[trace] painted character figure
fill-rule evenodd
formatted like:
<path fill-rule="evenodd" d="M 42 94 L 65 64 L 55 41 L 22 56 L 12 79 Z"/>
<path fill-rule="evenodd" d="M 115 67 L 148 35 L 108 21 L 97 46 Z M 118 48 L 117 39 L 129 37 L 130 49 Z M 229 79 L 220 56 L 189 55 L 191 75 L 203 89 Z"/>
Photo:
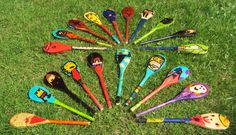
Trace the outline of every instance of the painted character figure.
<path fill-rule="evenodd" d="M 173 76 L 173 79 L 178 78 L 178 80 L 182 72 L 182 69 L 180 68 L 175 68 L 177 69 L 173 70 L 173 72 L 171 72 L 170 71 L 169 76 Z"/>
<path fill-rule="evenodd" d="M 187 99 L 185 98 L 194 99 L 204 97 L 207 95 L 208 95 L 209 90 L 209 86 L 204 83 L 193 83 L 189 85 L 181 92 L 182 93 L 178 96 L 181 98 Z"/>
<path fill-rule="evenodd" d="M 65 84 L 64 83 L 64 82 L 60 76 L 57 72 L 50 72 L 48 73 L 47 73 L 45 77 L 46 81 L 47 84 L 52 87 L 60 89 L 66 88 Z"/>
<path fill-rule="evenodd" d="M 229 119 L 225 116 L 221 114 L 213 113 L 209 113 L 211 114 L 206 114 L 195 116 L 191 118 L 191 123 L 196 124 L 198 124 L 203 127 L 218 129 L 224 129 L 228 128 L 230 123 Z"/>
<path fill-rule="evenodd" d="M 93 59 L 93 61 L 92 65 L 94 66 L 102 64 L 101 58 L 99 57 L 97 57 Z"/>
<path fill-rule="evenodd" d="M 147 19 L 151 18 L 154 14 L 153 10 L 147 9 L 146 8 L 143 12 L 142 14 L 141 12 L 141 18 L 143 19 Z"/>
<path fill-rule="evenodd" d="M 55 85 L 53 83 L 55 80 L 56 76 L 52 74 L 47 74 L 46 77 L 47 82 L 52 86 Z"/>
<path fill-rule="evenodd" d="M 45 102 L 47 101 L 47 99 L 51 97 L 51 94 L 49 94 L 43 90 L 42 89 L 38 89 L 35 93 L 36 96 L 40 98 Z"/>
<path fill-rule="evenodd" d="M 73 70 L 78 67 L 77 66 L 73 61 L 69 61 L 65 63 L 63 67 L 63 68 L 66 72 L 71 73 L 72 71 Z"/>
<path fill-rule="evenodd" d="M 189 91 L 193 93 L 197 96 L 198 96 L 207 92 L 209 90 L 202 84 L 196 84 L 198 85 L 194 85 L 189 87 Z"/>
<path fill-rule="evenodd" d="M 100 18 L 96 15 L 97 14 L 93 12 L 89 12 L 85 14 L 84 17 L 88 19 L 88 20 L 93 22 L 99 25 L 102 25 L 102 22 L 98 19 Z"/>
<path fill-rule="evenodd" d="M 153 58 L 152 56 L 149 62 L 148 68 L 149 68 L 154 71 L 158 70 L 160 68 L 164 61 L 163 58 L 157 56 L 157 57 L 154 56 Z"/>

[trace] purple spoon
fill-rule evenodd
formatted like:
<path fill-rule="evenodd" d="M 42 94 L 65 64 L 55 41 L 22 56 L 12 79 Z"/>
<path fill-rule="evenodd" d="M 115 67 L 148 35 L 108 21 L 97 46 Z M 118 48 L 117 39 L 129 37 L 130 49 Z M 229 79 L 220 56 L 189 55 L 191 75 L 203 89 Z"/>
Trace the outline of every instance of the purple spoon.
<path fill-rule="evenodd" d="M 143 115 L 153 111 L 160 108 L 177 101 L 184 100 L 190 100 L 202 98 L 207 96 L 209 92 L 209 86 L 204 83 L 195 82 L 197 83 L 193 83 L 187 86 L 183 91 L 173 98 L 163 103 L 148 109 L 144 111 L 140 112 L 136 114 L 135 113 L 135 117 L 139 117 Z"/>

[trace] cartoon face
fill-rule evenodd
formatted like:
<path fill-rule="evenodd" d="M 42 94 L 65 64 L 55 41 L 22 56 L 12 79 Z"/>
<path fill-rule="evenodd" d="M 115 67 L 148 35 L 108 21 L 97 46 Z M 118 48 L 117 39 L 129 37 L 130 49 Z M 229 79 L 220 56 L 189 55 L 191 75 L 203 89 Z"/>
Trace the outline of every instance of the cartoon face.
<path fill-rule="evenodd" d="M 59 30 L 56 34 L 59 36 L 63 37 L 67 37 L 68 32 L 63 30 Z"/>
<path fill-rule="evenodd" d="M 205 86 L 201 84 L 196 84 L 198 85 L 194 85 L 189 88 L 190 92 L 192 92 L 196 95 L 199 95 L 207 92 L 208 90 Z"/>
<path fill-rule="evenodd" d="M 102 25 L 101 20 L 100 22 L 98 15 L 97 17 L 96 13 L 92 12 L 87 12 L 89 13 L 85 13 L 84 17 L 88 20 L 95 23 L 99 25 Z"/>
<path fill-rule="evenodd" d="M 20 115 L 16 115 L 13 117 L 12 117 L 10 121 L 11 125 L 15 126 L 16 127 L 24 127 L 28 126 L 31 120 L 34 115 L 30 114 L 30 115 L 26 113 L 23 114 L 23 113 Z"/>
<path fill-rule="evenodd" d="M 151 18 L 154 14 L 153 10 L 146 9 L 142 12 L 144 13 L 141 13 L 141 17 L 142 19 L 146 19 L 147 20 Z"/>
<path fill-rule="evenodd" d="M 74 70 L 76 68 L 77 68 L 76 62 L 75 64 L 73 61 L 69 61 L 67 62 L 63 65 L 63 70 L 64 70 L 69 73 L 73 72 L 71 71 Z"/>
<path fill-rule="evenodd" d="M 56 76 L 52 74 L 47 74 L 46 77 L 45 77 L 47 82 L 52 86 L 53 86 L 53 83 L 51 83 L 55 80 Z"/>
<path fill-rule="evenodd" d="M 229 119 L 225 116 L 221 114 L 215 113 L 211 113 L 209 114 L 205 114 L 201 115 L 203 119 L 205 126 L 205 127 L 215 129 L 224 129 L 228 128 L 230 123 Z"/>
<path fill-rule="evenodd" d="M 159 56 L 153 56 L 155 57 L 151 57 L 150 62 L 149 60 L 148 68 L 154 71 L 156 71 L 160 68 L 164 61 L 164 59 Z"/>
<path fill-rule="evenodd" d="M 102 62 L 100 58 L 101 57 L 97 57 L 93 59 L 93 63 L 92 64 L 93 66 L 102 64 Z"/>

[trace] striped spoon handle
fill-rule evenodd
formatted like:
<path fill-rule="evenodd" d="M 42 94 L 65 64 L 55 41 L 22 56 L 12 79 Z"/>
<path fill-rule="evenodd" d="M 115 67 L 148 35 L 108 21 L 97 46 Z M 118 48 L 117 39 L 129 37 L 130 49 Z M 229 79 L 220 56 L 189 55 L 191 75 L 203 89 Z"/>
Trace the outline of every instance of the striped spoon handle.
<path fill-rule="evenodd" d="M 103 51 L 110 50 L 106 47 L 81 47 L 73 46 L 72 49 L 75 50 L 101 50 Z"/>
<path fill-rule="evenodd" d="M 137 122 L 142 123 L 165 123 L 169 122 L 174 123 L 185 123 L 190 122 L 191 119 L 189 118 L 141 118 L 137 120 L 139 121 Z"/>

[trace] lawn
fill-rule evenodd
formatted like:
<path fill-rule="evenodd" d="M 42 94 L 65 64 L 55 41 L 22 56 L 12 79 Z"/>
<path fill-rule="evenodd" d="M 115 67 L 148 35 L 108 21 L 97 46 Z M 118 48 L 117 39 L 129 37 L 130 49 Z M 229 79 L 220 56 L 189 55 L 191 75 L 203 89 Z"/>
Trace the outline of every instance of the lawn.
<path fill-rule="evenodd" d="M 29 1 L 15 0 L 1 0 L 0 3 L 0 46 L 0 68 L 1 72 L 0 81 L 1 96 L 0 109 L 1 115 L 0 134 L 7 134 L 116 134 L 209 134 L 236 134 L 235 120 L 236 108 L 235 104 L 236 100 L 236 94 L 235 89 L 236 83 L 235 64 L 236 58 L 235 44 L 236 28 L 235 23 L 236 19 L 235 4 L 234 0 L 211 0 L 199 1 L 187 0 L 183 1 L 179 0 L 159 1 L 130 1 L 120 0 L 116 1 L 78 0 L 53 0 L 49 1 L 45 0 L 33 0 Z M 138 51 L 138 45 L 122 43 L 112 48 L 106 52 L 98 52 L 104 57 L 104 69 L 103 73 L 113 105 L 112 109 L 107 109 L 102 93 L 97 76 L 87 64 L 86 58 L 92 51 L 72 51 L 60 54 L 51 55 L 43 52 L 42 47 L 47 41 L 58 41 L 51 36 L 51 30 L 58 28 L 64 28 L 72 31 L 82 36 L 94 39 L 98 39 L 88 34 L 73 30 L 67 27 L 67 20 L 77 17 L 82 20 L 92 29 L 108 37 L 99 27 L 87 21 L 83 18 L 83 14 L 89 11 L 93 11 L 97 13 L 104 24 L 114 33 L 115 32 L 111 24 L 102 16 L 102 12 L 108 8 L 114 9 L 117 13 L 117 23 L 124 39 L 125 36 L 125 29 L 124 20 L 120 13 L 123 7 L 128 5 L 133 6 L 135 10 L 135 14 L 130 23 L 130 35 L 135 29 L 140 19 L 139 13 L 146 8 L 155 10 L 155 16 L 146 22 L 136 37 L 136 39 L 146 33 L 162 19 L 166 17 L 171 17 L 175 19 L 175 23 L 169 27 L 163 29 L 148 37 L 146 40 L 167 35 L 186 28 L 193 28 L 197 29 L 198 33 L 196 37 L 181 39 L 166 40 L 157 44 L 150 44 L 150 46 L 170 46 L 193 43 L 200 43 L 209 46 L 209 53 L 204 55 L 183 54 L 175 52 L 153 51 Z M 181 101 L 144 116 L 152 118 L 157 117 L 187 117 L 212 112 L 217 112 L 228 116 L 231 121 L 231 125 L 227 130 L 221 131 L 215 131 L 188 124 L 175 124 L 171 123 L 149 124 L 140 124 L 136 123 L 132 115 L 124 105 L 116 106 L 114 103 L 117 91 L 119 69 L 114 56 L 116 50 L 121 48 L 127 48 L 132 50 L 132 57 L 130 65 L 127 68 L 124 77 L 122 102 L 124 102 L 141 80 L 145 73 L 146 63 L 150 56 L 157 54 L 165 55 L 167 59 L 166 67 L 160 72 L 151 77 L 147 82 L 135 101 L 135 103 L 158 86 L 164 79 L 167 73 L 173 68 L 179 65 L 186 65 L 190 70 L 190 75 L 185 81 L 162 90 L 158 94 L 139 109 L 141 111 L 163 102 L 177 94 L 189 84 L 193 82 L 203 82 L 209 85 L 211 89 L 209 96 L 203 99 L 191 101 Z M 78 126 L 59 125 L 47 124 L 21 129 L 14 128 L 10 126 L 9 121 L 12 116 L 18 113 L 24 112 L 33 113 L 39 116 L 50 119 L 78 120 L 86 120 L 56 105 L 37 103 L 28 99 L 27 94 L 28 90 L 34 85 L 41 85 L 47 88 L 57 99 L 82 111 L 86 112 L 86 110 L 71 99 L 63 92 L 50 88 L 44 84 L 43 78 L 47 71 L 56 71 L 60 73 L 69 89 L 76 93 L 86 102 L 90 104 L 95 108 L 95 106 L 82 89 L 73 80 L 62 73 L 60 67 L 63 62 L 69 59 L 78 62 L 83 80 L 100 101 L 104 104 L 105 108 L 102 112 L 98 112 L 95 116 L 96 120 L 88 127 Z M 76 46 L 93 46 L 87 43 L 73 40 L 61 40 L 60 42 Z"/>

